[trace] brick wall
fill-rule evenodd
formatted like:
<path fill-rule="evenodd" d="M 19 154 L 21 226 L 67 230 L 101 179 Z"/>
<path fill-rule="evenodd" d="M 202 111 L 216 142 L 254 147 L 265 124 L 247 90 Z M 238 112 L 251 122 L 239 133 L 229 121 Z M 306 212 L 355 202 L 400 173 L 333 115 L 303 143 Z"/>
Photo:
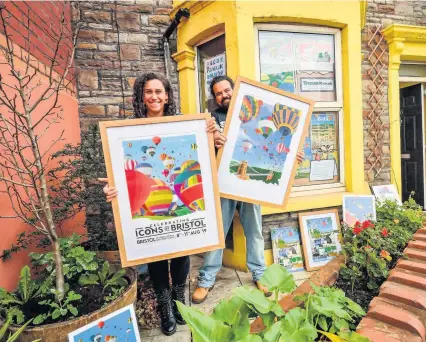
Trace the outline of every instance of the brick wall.
<path fill-rule="evenodd" d="M 124 114 L 132 114 L 132 88 L 136 77 L 145 72 L 157 72 L 165 74 L 163 47 L 161 43 L 161 37 L 170 22 L 168 15 L 172 7 L 172 0 L 128 0 L 130 1 L 104 2 L 91 1 L 87 2 L 73 2 L 73 24 L 79 22 L 82 26 L 79 37 L 76 53 L 76 65 L 78 69 L 78 89 L 80 117 L 83 125 L 103 119 L 119 117 Z M 177 75 L 174 62 L 172 62 L 173 68 L 170 79 L 172 83 L 176 99 L 178 100 L 178 86 Z M 170 43 L 172 50 L 175 45 L 173 37 Z"/>
<path fill-rule="evenodd" d="M 383 71 L 377 70 L 385 80 L 381 87 L 383 94 L 377 97 L 380 105 L 376 107 L 376 111 L 379 115 L 379 120 L 381 127 L 377 127 L 372 132 L 368 132 L 372 122 L 368 117 L 370 111 L 375 103 L 371 99 L 371 105 L 369 104 L 373 91 L 372 79 L 368 74 L 375 62 L 375 58 L 368 59 L 372 51 L 368 43 L 371 37 L 368 31 L 374 31 L 378 25 L 382 25 L 382 29 L 392 24 L 398 24 L 426 26 L 426 1 L 379 0 L 369 0 L 366 18 L 366 26 L 362 32 L 362 52 L 364 56 L 362 63 L 363 97 L 364 135 L 365 178 L 370 184 L 381 184 L 390 183 L 393 176 L 393 172 L 390 168 L 390 144 L 389 125 L 388 100 L 388 50 L 387 43 L 384 41 L 381 45 L 385 51 L 381 58 L 381 62 L 385 65 Z M 379 143 L 383 165 L 378 175 L 376 171 L 381 167 L 372 168 L 368 160 L 372 150 L 370 147 L 374 144 L 373 139 L 376 133 L 383 134 L 382 142 Z M 384 110 L 381 115 L 381 106 Z M 374 77 L 377 72 L 373 72 Z"/>
<path fill-rule="evenodd" d="M 61 29 L 61 20 L 63 14 L 66 23 L 62 26 L 65 37 L 58 49 L 57 65 L 53 69 L 61 73 L 66 63 L 67 56 L 69 56 L 71 45 L 71 18 L 70 4 L 65 2 L 57 1 L 45 2 L 47 1 L 0 1 L 0 5 L 6 6 L 4 11 L 7 23 L 7 31 L 12 41 L 33 55 L 41 63 L 45 65 L 50 65 L 55 53 L 57 38 Z M 4 34 L 3 24 L 0 24 L 0 32 Z M 69 74 L 68 78 L 71 79 L 73 75 Z"/>

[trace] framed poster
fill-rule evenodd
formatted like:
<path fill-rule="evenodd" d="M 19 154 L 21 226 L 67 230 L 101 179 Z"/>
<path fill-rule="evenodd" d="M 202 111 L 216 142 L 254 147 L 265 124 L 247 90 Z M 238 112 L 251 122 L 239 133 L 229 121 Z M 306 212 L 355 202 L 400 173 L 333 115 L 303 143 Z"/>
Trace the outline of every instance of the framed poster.
<path fill-rule="evenodd" d="M 273 250 L 274 263 L 279 264 L 285 267 L 288 271 L 292 272 L 303 271 L 304 269 L 302 252 L 301 251 L 301 244 L 300 240 L 299 231 L 297 227 L 283 227 L 279 228 L 275 228 L 271 230 L 271 235 Z"/>
<path fill-rule="evenodd" d="M 290 193 L 297 166 L 296 157 L 297 152 L 303 148 L 303 139 L 309 126 L 314 102 L 301 97 L 261 83 L 244 78 L 238 76 L 228 112 L 224 133 L 227 137 L 227 142 L 219 153 L 218 181 L 221 197 L 227 198 L 274 207 L 283 208 Z"/>
<path fill-rule="evenodd" d="M 224 240 L 212 134 L 206 133 L 207 121 L 211 117 L 207 114 L 198 114 L 156 118 L 109 121 L 99 122 L 109 184 L 118 188 L 118 195 L 113 201 L 113 210 L 121 260 L 124 267 L 224 248 Z"/>
<path fill-rule="evenodd" d="M 389 184 L 387 185 L 376 185 L 371 186 L 374 195 L 378 201 L 383 202 L 386 200 L 389 200 L 394 201 L 401 206 L 402 204 L 400 197 L 394 184 Z"/>
<path fill-rule="evenodd" d="M 299 220 L 306 270 L 311 271 L 319 269 L 340 253 L 341 249 L 340 238 L 341 234 L 340 229 L 338 212 L 335 208 L 330 210 L 318 211 L 299 214 Z"/>
<path fill-rule="evenodd" d="M 343 221 L 352 228 L 357 221 L 362 222 L 366 220 L 376 221 L 375 197 L 371 195 L 343 195 Z"/>
<path fill-rule="evenodd" d="M 106 341 L 111 342 L 140 342 L 140 336 L 133 304 L 131 304 L 110 314 L 82 327 L 68 335 L 68 342 L 102 342 Z"/>

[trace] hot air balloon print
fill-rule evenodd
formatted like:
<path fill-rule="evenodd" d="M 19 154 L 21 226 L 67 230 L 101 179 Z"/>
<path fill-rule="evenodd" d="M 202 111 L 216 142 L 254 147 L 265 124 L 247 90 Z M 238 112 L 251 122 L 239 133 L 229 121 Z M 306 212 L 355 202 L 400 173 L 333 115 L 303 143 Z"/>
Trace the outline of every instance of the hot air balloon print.
<path fill-rule="evenodd" d="M 132 143 L 128 143 L 128 147 L 131 148 L 132 147 Z"/>
<path fill-rule="evenodd" d="M 103 328 L 105 324 L 104 321 L 99 321 L 101 322 L 97 322 L 99 323 L 97 324 L 100 329 L 102 329 Z"/>
<path fill-rule="evenodd" d="M 146 146 L 142 146 L 141 149 L 142 152 L 145 153 L 147 152 L 148 147 Z"/>
<path fill-rule="evenodd" d="M 246 139 L 242 141 L 242 148 L 245 153 L 252 148 L 253 145 L 252 142 L 249 140 Z"/>
<path fill-rule="evenodd" d="M 273 153 L 269 153 L 270 160 L 272 160 L 274 158 L 274 154 Z"/>
<path fill-rule="evenodd" d="M 289 153 L 290 149 L 285 146 L 285 144 L 281 143 L 279 143 L 278 145 L 277 143 L 276 150 L 279 154 L 284 153 Z"/>
<path fill-rule="evenodd" d="M 126 154 L 124 158 L 125 161 L 130 160 L 132 159 L 132 155 L 128 154 Z"/>
<path fill-rule="evenodd" d="M 193 150 L 197 150 L 198 146 L 196 143 L 192 143 L 194 144 L 191 144 L 191 149 Z"/>
<path fill-rule="evenodd" d="M 167 158 L 167 154 L 165 153 L 161 153 L 159 157 L 161 161 L 163 161 Z"/>
<path fill-rule="evenodd" d="M 143 206 L 147 213 L 154 215 L 164 214 L 167 212 L 172 201 L 172 191 L 167 184 L 159 179 L 153 179 L 153 183 L 150 188 L 150 193 L 148 197 Z"/>
<path fill-rule="evenodd" d="M 147 176 L 140 172 L 132 170 L 126 170 L 125 173 L 129 199 L 132 214 L 138 213 L 139 209 L 143 206 L 150 194 L 152 183 L 153 185 L 153 180 Z"/>
<path fill-rule="evenodd" d="M 281 133 L 282 136 L 292 135 L 297 127 L 299 123 L 301 111 L 297 109 L 283 105 L 279 104 L 275 104 L 273 112 L 273 121 L 275 125 L 277 130 Z"/>
<path fill-rule="evenodd" d="M 147 160 L 147 157 L 146 156 L 142 156 L 142 160 L 145 161 Z"/>
<path fill-rule="evenodd" d="M 156 136 L 152 138 L 152 142 L 157 146 L 161 141 L 161 138 L 157 136 Z"/>
<path fill-rule="evenodd" d="M 101 342 L 102 340 L 102 334 L 95 334 L 97 335 L 93 335 L 90 337 L 91 341 L 92 342 Z"/>
<path fill-rule="evenodd" d="M 148 146 L 147 153 L 152 157 L 154 156 L 156 152 L 156 148 L 152 146 L 150 146 L 149 148 Z"/>
<path fill-rule="evenodd" d="M 204 199 L 202 178 L 201 174 L 200 165 L 197 161 L 192 160 L 188 160 L 181 165 L 181 172 L 176 178 L 174 182 L 174 189 L 176 194 L 181 201 L 189 208 L 193 211 L 203 211 L 205 207 Z"/>
<path fill-rule="evenodd" d="M 126 160 L 124 164 L 125 171 L 126 170 L 134 170 L 136 167 L 138 163 L 134 160 Z"/>
<path fill-rule="evenodd" d="M 261 134 L 265 139 L 269 137 L 270 135 L 276 131 L 276 129 L 275 125 L 272 120 L 272 118 L 271 116 L 263 118 L 259 122 L 258 128 L 256 131 L 257 134 Z"/>
<path fill-rule="evenodd" d="M 258 116 L 261 107 L 264 101 L 256 99 L 252 96 L 248 95 L 245 95 L 243 99 L 241 108 L 239 114 L 239 118 L 243 124 Z"/>
<path fill-rule="evenodd" d="M 167 156 L 165 160 L 164 159 L 163 163 L 166 169 L 170 170 L 174 167 L 175 163 L 175 159 L 173 157 L 169 156 Z"/>
<path fill-rule="evenodd" d="M 169 175 L 170 171 L 168 169 L 164 169 L 162 172 L 162 173 L 165 178 Z"/>
<path fill-rule="evenodd" d="M 147 163 L 142 163 L 138 164 L 135 170 L 142 173 L 147 176 L 150 177 L 151 177 L 153 168 L 151 164 Z"/>
<path fill-rule="evenodd" d="M 180 167 L 176 167 L 173 172 L 169 179 L 171 183 L 172 182 L 173 183 L 178 175 L 179 175 L 180 172 L 181 174 L 181 169 Z"/>

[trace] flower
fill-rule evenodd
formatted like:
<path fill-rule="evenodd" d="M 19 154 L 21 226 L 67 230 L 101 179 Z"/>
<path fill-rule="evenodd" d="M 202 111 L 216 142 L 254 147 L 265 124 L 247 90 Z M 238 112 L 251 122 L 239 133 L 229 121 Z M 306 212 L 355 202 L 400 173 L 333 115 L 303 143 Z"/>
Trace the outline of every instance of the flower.
<path fill-rule="evenodd" d="M 388 261 L 390 261 L 392 259 L 389 253 L 390 252 L 388 252 L 384 250 L 383 249 L 380 253 L 380 256 Z"/>
<path fill-rule="evenodd" d="M 388 236 L 388 232 L 387 228 L 384 227 L 381 232 L 381 233 L 383 237 L 387 237 Z"/>
<path fill-rule="evenodd" d="M 353 229 L 353 233 L 357 235 L 361 233 L 362 231 L 363 230 L 359 227 L 356 227 L 356 225 Z"/>
<path fill-rule="evenodd" d="M 367 245 L 363 248 L 367 251 L 373 250 L 372 249 L 372 247 L 368 245 Z"/>
<path fill-rule="evenodd" d="M 399 223 L 399 220 L 398 219 L 394 219 L 394 223 L 397 224 Z"/>
<path fill-rule="evenodd" d="M 360 228 L 361 226 L 361 222 L 360 221 L 356 221 L 354 225 L 355 228 Z"/>
<path fill-rule="evenodd" d="M 362 228 L 365 229 L 369 228 L 374 227 L 374 225 L 371 221 L 367 220 L 365 220 L 362 224 Z"/>

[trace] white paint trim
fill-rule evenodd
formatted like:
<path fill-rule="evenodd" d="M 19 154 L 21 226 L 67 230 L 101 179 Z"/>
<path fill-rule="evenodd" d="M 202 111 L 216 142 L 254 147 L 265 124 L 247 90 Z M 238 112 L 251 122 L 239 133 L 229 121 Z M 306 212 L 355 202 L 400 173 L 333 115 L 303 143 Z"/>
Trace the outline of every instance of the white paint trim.
<path fill-rule="evenodd" d="M 412 77 L 406 76 L 408 77 L 399 77 L 399 81 L 400 83 L 405 82 L 414 82 L 425 83 L 426 81 L 426 77 Z"/>

